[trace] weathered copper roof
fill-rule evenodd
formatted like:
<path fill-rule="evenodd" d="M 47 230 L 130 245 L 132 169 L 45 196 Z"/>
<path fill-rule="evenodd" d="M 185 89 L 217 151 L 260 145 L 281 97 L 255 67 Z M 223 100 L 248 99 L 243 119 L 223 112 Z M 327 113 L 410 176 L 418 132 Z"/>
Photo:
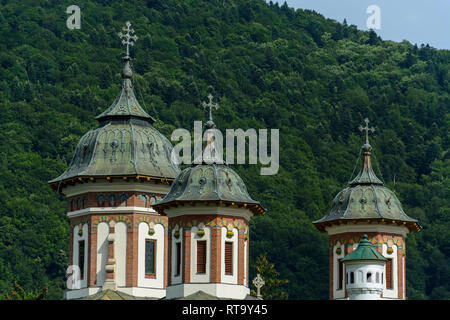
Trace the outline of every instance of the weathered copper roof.
<path fill-rule="evenodd" d="M 132 70 L 130 64 L 131 58 L 127 56 L 123 58 L 124 62 L 124 65 L 122 73 L 123 82 L 122 83 L 122 87 L 120 92 L 110 107 L 102 113 L 96 117 L 99 121 L 113 117 L 118 116 L 132 116 L 147 120 L 153 124 L 154 120 L 148 113 L 144 111 L 135 97 L 131 80 L 132 76 Z"/>
<path fill-rule="evenodd" d="M 124 68 L 122 73 L 123 83 L 120 93 L 112 105 L 104 112 L 96 117 L 99 122 L 99 127 L 88 132 L 82 137 L 77 146 L 72 160 L 66 171 L 56 179 L 48 181 L 53 187 L 61 182 L 78 177 L 85 177 L 138 176 L 157 177 L 169 179 L 175 178 L 179 172 L 179 168 L 171 159 L 172 145 L 168 139 L 152 126 L 154 119 L 144 111 L 135 98 L 131 81 L 130 56 L 125 56 L 124 61 Z"/>
<path fill-rule="evenodd" d="M 411 231 L 420 231 L 420 226 L 416 220 L 407 216 L 403 210 L 400 202 L 396 196 L 391 190 L 384 186 L 383 182 L 377 177 L 372 168 L 371 161 L 371 146 L 367 143 L 362 146 L 363 152 L 363 165 L 358 175 L 349 183 L 348 187 L 337 194 L 333 201 L 332 207 L 329 214 L 318 220 L 313 222 L 320 231 L 325 231 L 325 225 L 346 223 L 350 221 L 365 220 L 373 221 L 376 220 L 383 223 L 392 223 L 403 224 Z"/>
<path fill-rule="evenodd" d="M 364 234 L 362 239 L 356 249 L 347 255 L 342 259 L 343 262 L 347 261 L 366 260 L 387 261 L 387 259 L 380 254 L 367 239 L 367 235 L 365 234 Z"/>
<path fill-rule="evenodd" d="M 175 179 L 168 194 L 160 201 L 153 206 L 158 213 L 163 213 L 165 208 L 173 204 L 178 204 L 196 202 L 212 202 L 241 205 L 251 210 L 255 213 L 264 213 L 264 210 L 259 203 L 251 198 L 243 181 L 235 171 L 225 164 L 207 164 L 203 163 L 189 167 L 183 170 Z"/>

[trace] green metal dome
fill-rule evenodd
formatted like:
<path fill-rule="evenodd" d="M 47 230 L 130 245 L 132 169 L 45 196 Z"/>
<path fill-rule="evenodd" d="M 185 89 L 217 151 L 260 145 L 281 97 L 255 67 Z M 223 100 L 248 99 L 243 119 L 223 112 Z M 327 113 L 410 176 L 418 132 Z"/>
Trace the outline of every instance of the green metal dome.
<path fill-rule="evenodd" d="M 365 234 L 364 234 L 362 239 L 359 244 L 357 248 L 342 259 L 343 262 L 350 261 L 366 260 L 387 261 L 387 259 L 380 254 L 367 239 L 367 235 Z"/>
<path fill-rule="evenodd" d="M 383 182 L 377 177 L 372 168 L 371 161 L 371 147 L 367 142 L 362 146 L 363 154 L 363 166 L 356 178 L 349 183 L 348 187 L 337 194 L 333 201 L 331 211 L 321 219 L 313 222 L 320 231 L 325 231 L 325 227 L 335 224 L 339 224 L 364 220 L 372 221 L 376 220 L 383 223 L 387 223 L 404 225 L 411 231 L 419 231 L 420 227 L 417 220 L 410 218 L 403 210 L 400 202 L 396 196 L 391 190 L 384 186 Z"/>
<path fill-rule="evenodd" d="M 170 180 L 176 177 L 180 171 L 176 164 L 171 160 L 171 154 L 173 147 L 169 140 L 153 127 L 154 119 L 144 111 L 135 97 L 131 80 L 132 74 L 130 63 L 131 58 L 127 55 L 124 59 L 124 66 L 122 74 L 123 81 L 121 91 L 111 106 L 104 112 L 96 117 L 99 122 L 99 127 L 88 132 L 82 137 L 77 146 L 72 160 L 66 171 L 56 179 L 49 181 L 49 185 L 58 190 L 60 184 L 71 181 L 77 181 L 77 179 L 102 177 L 148 177 L 166 179 Z"/>
<path fill-rule="evenodd" d="M 221 203 L 227 205 L 234 205 L 246 207 L 256 214 L 263 214 L 264 210 L 259 203 L 251 198 L 243 181 L 236 172 L 225 164 L 206 164 L 204 163 L 186 168 L 175 179 L 168 194 L 153 207 L 159 212 L 163 213 L 165 208 L 175 204 L 202 202 L 207 203 L 212 202 Z"/>

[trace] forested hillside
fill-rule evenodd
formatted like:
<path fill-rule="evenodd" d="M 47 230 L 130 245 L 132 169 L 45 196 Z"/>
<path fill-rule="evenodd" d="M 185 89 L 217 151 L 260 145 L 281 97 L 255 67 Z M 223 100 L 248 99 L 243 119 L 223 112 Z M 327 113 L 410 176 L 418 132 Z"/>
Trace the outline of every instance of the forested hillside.
<path fill-rule="evenodd" d="M 112 103 L 120 87 L 122 46 L 117 34 L 129 19 L 139 38 L 132 50 L 135 92 L 142 106 L 158 120 L 155 126 L 168 137 L 175 128 L 193 129 L 193 121 L 206 119 L 200 104 L 211 92 L 221 106 L 213 118 L 219 128 L 280 128 L 280 172 L 274 176 L 260 176 L 258 165 L 233 166 L 245 181 L 251 195 L 267 209 L 267 215 L 253 219 L 251 230 L 251 264 L 255 263 L 257 255 L 265 252 L 283 279 L 290 280 L 285 287 L 291 299 L 328 299 L 328 236 L 317 231 L 311 222 L 325 215 L 335 194 L 347 185 L 364 139 L 357 129 L 366 116 L 377 129 L 371 140 L 376 158 L 376 173 L 398 195 L 408 216 L 418 219 L 423 227 L 422 232 L 408 235 L 406 246 L 407 299 L 450 299 L 450 52 L 404 42 L 383 41 L 373 32 L 360 31 L 354 26 L 328 19 L 313 11 L 297 10 L 259 0 L 100 0 L 94 1 L 0 0 L 0 292 L 1 296 L 13 289 L 15 279 L 26 291 L 38 291 L 49 285 L 49 298 L 60 299 L 65 286 L 65 272 L 68 262 L 68 221 L 65 215 L 65 200 L 48 187 L 47 182 L 65 170 L 82 135 L 98 124 L 94 118 Z M 81 8 L 81 30 L 68 30 L 66 8 L 73 3 Z"/>

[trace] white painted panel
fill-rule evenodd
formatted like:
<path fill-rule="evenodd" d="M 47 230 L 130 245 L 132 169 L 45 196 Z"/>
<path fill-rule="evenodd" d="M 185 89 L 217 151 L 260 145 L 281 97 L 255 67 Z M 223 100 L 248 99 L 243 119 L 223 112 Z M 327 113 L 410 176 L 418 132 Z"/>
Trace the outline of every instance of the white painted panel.
<path fill-rule="evenodd" d="M 191 275 L 190 282 L 210 282 L 211 256 L 211 231 L 209 227 L 204 227 L 205 234 L 201 238 L 197 234 L 198 228 L 194 226 L 191 230 Z M 197 274 L 197 241 L 204 240 L 206 241 L 206 274 Z"/>
<path fill-rule="evenodd" d="M 237 284 L 238 274 L 238 229 L 236 228 L 233 229 L 233 235 L 230 239 L 226 236 L 227 232 L 227 228 L 222 227 L 221 238 L 222 238 L 221 249 L 221 282 L 231 284 Z M 233 242 L 233 250 L 232 257 L 233 261 L 232 270 L 232 275 L 225 275 L 225 242 Z"/>
<path fill-rule="evenodd" d="M 151 236 L 148 234 L 149 228 L 148 224 L 145 222 L 139 223 L 138 248 L 138 287 L 155 288 L 163 288 L 164 284 L 164 227 L 160 224 L 156 224 L 154 227 L 155 233 Z M 156 240 L 156 279 L 145 278 L 145 240 L 148 239 Z"/>
<path fill-rule="evenodd" d="M 390 254 L 387 253 L 387 245 L 383 243 L 382 248 L 382 254 L 385 258 L 390 259 L 392 259 L 392 280 L 393 288 L 391 289 L 386 289 L 386 272 L 384 272 L 384 277 L 383 281 L 384 285 L 383 292 L 383 297 L 386 298 L 391 298 L 398 299 L 398 270 L 397 249 L 397 245 L 392 245 L 393 252 Z"/>
<path fill-rule="evenodd" d="M 116 280 L 117 286 L 126 286 L 126 258 L 127 250 L 126 252 L 127 244 L 127 224 L 123 222 L 118 222 L 115 226 L 115 235 L 114 250 L 116 262 Z"/>
<path fill-rule="evenodd" d="M 171 282 L 174 286 L 174 284 L 178 284 L 182 282 L 183 267 L 182 266 L 183 256 L 184 252 L 183 251 L 182 237 L 183 231 L 181 227 L 179 230 L 180 235 L 178 239 L 175 238 L 173 229 L 171 234 L 172 240 L 172 244 L 171 271 Z M 181 244 L 181 258 L 179 264 L 180 262 L 180 273 L 177 277 L 175 274 L 176 270 L 176 246 L 177 242 Z"/>
<path fill-rule="evenodd" d="M 79 233 L 79 227 L 77 224 L 74 228 L 73 233 L 74 231 L 73 238 L 73 255 L 72 259 L 74 265 L 79 266 L 79 241 L 84 240 L 85 244 L 84 255 L 84 265 L 79 267 L 84 269 L 84 278 L 80 282 L 80 288 L 84 288 L 87 287 L 88 267 L 88 258 L 89 260 L 88 252 L 88 248 L 89 244 L 88 239 L 88 225 L 84 224 L 82 227 L 82 234 L 81 238 L 78 233 Z"/>
<path fill-rule="evenodd" d="M 106 222 L 102 222 L 98 224 L 97 231 L 97 275 L 96 286 L 102 286 L 106 278 L 105 268 L 108 257 L 108 243 L 107 239 L 109 232 L 109 226 Z"/>

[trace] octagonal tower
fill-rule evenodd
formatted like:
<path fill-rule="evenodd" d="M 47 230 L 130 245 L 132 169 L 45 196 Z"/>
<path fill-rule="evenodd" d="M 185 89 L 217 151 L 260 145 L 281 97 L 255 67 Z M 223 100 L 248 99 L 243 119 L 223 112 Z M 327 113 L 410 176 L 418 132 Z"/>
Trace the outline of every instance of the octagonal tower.
<path fill-rule="evenodd" d="M 166 299 L 173 299 L 182 298 L 201 291 L 218 298 L 237 299 L 247 299 L 250 293 L 248 281 L 249 275 L 249 222 L 252 216 L 266 213 L 260 203 L 252 199 L 248 193 L 245 184 L 236 172 L 223 162 L 220 152 L 211 152 L 216 156 L 204 157 L 202 162 L 191 166 L 185 169 L 176 177 L 168 194 L 155 205 L 155 210 L 169 218 L 169 280 Z M 207 148 L 213 146 L 213 136 L 206 131 L 207 139 Z M 206 129 L 216 129 L 210 114 L 210 118 L 206 125 Z"/>
<path fill-rule="evenodd" d="M 66 171 L 56 179 L 49 181 L 50 186 L 67 197 L 68 201 L 67 213 L 71 225 L 70 244 L 70 265 L 74 266 L 72 290 L 66 290 L 66 299 L 76 299 L 85 297 L 107 289 L 117 290 L 135 296 L 160 298 L 165 296 L 165 288 L 167 284 L 167 260 L 168 218 L 160 215 L 151 207 L 155 202 L 163 198 L 170 188 L 170 184 L 179 172 L 178 166 L 171 161 L 172 143 L 153 127 L 154 119 L 143 110 L 133 93 L 131 61 L 128 48 L 137 38 L 127 21 L 126 34 L 120 34 L 127 46 L 127 54 L 123 58 L 122 85 L 120 93 L 110 107 L 96 118 L 99 123 L 98 127 L 86 133 L 77 145 L 72 161 Z"/>
<path fill-rule="evenodd" d="M 372 148 L 368 140 L 368 122 L 366 118 L 366 127 L 359 130 L 366 130 L 366 143 L 362 146 L 363 164 L 359 174 L 349 184 L 346 188 L 337 194 L 333 201 L 331 211 L 321 219 L 313 222 L 318 230 L 329 234 L 330 249 L 329 253 L 330 291 L 330 299 L 347 299 L 346 284 L 344 265 L 342 259 L 357 247 L 362 238 L 363 234 L 367 234 L 368 239 L 377 250 L 387 259 L 383 279 L 382 299 L 405 299 L 405 237 L 410 232 L 419 231 L 421 227 L 417 221 L 407 216 L 394 192 L 385 187 L 383 182 L 378 178 L 373 170 L 371 162 L 371 154 Z"/>

